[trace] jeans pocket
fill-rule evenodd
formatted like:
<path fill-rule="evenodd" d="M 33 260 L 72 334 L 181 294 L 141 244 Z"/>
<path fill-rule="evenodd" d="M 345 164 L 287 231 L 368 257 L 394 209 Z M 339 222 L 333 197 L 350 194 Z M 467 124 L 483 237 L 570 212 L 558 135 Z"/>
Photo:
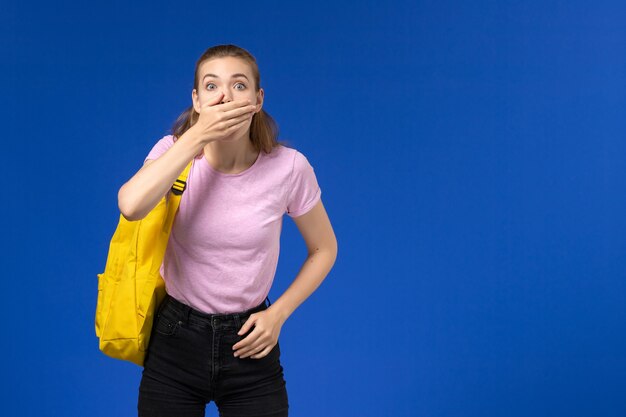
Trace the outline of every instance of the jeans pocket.
<path fill-rule="evenodd" d="M 264 356 L 260 358 L 253 358 L 250 356 L 244 357 L 246 358 L 239 357 L 236 359 L 247 361 L 255 361 L 259 363 L 272 362 L 279 361 L 280 355 L 280 345 L 278 340 L 277 342 L 269 352 Z M 240 342 L 246 336 L 239 336 L 236 342 Z"/>
<path fill-rule="evenodd" d="M 155 331 L 160 334 L 168 337 L 174 336 L 181 323 L 170 310 L 166 309 L 162 309 L 157 316 L 157 320 L 155 326 Z"/>

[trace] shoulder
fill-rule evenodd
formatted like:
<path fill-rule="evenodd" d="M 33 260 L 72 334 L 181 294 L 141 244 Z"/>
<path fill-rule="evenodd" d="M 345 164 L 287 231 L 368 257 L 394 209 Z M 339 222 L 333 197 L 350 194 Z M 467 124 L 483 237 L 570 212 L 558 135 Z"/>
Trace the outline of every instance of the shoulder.
<path fill-rule="evenodd" d="M 150 159 L 156 159 L 166 151 L 172 146 L 175 140 L 175 136 L 171 135 L 166 135 L 159 139 L 152 147 L 148 154 L 144 160 L 144 162 Z"/>
<path fill-rule="evenodd" d="M 305 154 L 299 150 L 294 149 L 291 155 L 292 163 L 293 170 L 295 174 L 314 170 L 309 160 Z"/>
<path fill-rule="evenodd" d="M 300 150 L 293 147 L 288 147 L 281 144 L 278 146 L 274 147 L 270 153 L 264 154 L 264 162 L 261 169 L 265 170 L 269 174 L 274 178 L 280 178 L 281 181 L 287 181 L 291 184 L 298 181 L 304 176 L 310 176 L 313 169 L 307 157 Z"/>
<path fill-rule="evenodd" d="M 298 154 L 302 155 L 297 149 L 280 144 L 272 149 L 270 153 L 264 155 L 265 158 L 271 161 L 271 165 L 275 166 L 281 166 L 289 169 L 289 170 L 293 169 L 295 161 L 298 157 Z"/>
<path fill-rule="evenodd" d="M 271 158 L 274 158 L 282 161 L 282 162 L 290 164 L 291 167 L 295 167 L 299 165 L 308 164 L 308 158 L 298 149 L 292 147 L 288 147 L 281 144 L 273 149 L 271 153 L 267 155 Z"/>
<path fill-rule="evenodd" d="M 169 134 L 164 136 L 158 141 L 166 145 L 171 146 L 172 146 L 176 139 L 172 134 Z"/>
<path fill-rule="evenodd" d="M 172 146 L 174 142 L 176 139 L 173 135 L 169 134 L 160 138 L 153 146 L 153 148 L 162 149 L 166 149 Z"/>
<path fill-rule="evenodd" d="M 292 182 L 297 182 L 304 178 L 310 177 L 314 176 L 314 168 L 305 154 L 301 151 L 295 148 L 289 148 L 285 147 L 283 150 L 284 156 L 283 156 L 285 165 L 289 173 L 289 176 Z"/>

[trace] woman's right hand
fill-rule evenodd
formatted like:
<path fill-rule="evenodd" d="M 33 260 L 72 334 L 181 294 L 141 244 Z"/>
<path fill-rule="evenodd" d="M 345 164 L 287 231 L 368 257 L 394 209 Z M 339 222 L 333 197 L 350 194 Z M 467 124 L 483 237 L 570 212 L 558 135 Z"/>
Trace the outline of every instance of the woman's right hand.
<path fill-rule="evenodd" d="M 251 120 L 257 107 L 256 105 L 250 104 L 250 100 L 233 101 L 228 103 L 220 104 L 224 94 L 221 93 L 202 105 L 197 122 L 192 127 L 199 135 L 204 144 L 217 140 L 221 140 L 227 138 Z"/>

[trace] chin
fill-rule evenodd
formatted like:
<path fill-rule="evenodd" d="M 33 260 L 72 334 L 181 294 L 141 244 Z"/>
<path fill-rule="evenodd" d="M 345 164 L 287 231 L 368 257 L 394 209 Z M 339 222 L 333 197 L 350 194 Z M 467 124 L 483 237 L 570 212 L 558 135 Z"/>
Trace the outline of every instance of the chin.
<path fill-rule="evenodd" d="M 235 142 L 240 140 L 244 137 L 240 135 L 232 134 L 234 135 L 228 136 L 222 139 L 223 142 Z"/>

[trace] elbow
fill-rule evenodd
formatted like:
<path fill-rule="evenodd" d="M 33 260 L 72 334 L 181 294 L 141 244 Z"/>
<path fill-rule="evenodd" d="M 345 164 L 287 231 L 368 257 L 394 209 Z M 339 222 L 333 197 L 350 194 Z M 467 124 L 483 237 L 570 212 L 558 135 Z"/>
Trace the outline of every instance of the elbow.
<path fill-rule="evenodd" d="M 320 253 L 327 257 L 330 263 L 331 267 L 335 264 L 337 258 L 338 248 L 336 239 L 333 239 L 333 241 L 326 245 L 322 245 L 316 246 L 313 250 L 309 251 L 309 256 L 315 255 L 316 253 Z"/>
<path fill-rule="evenodd" d="M 338 252 L 338 246 L 337 242 L 336 237 L 333 240 L 333 244 L 331 248 L 332 260 L 331 268 L 333 267 L 336 261 Z"/>
<path fill-rule="evenodd" d="M 120 212 L 124 218 L 128 221 L 137 221 L 143 219 L 140 217 L 136 216 L 132 214 L 129 214 L 120 210 Z"/>
<path fill-rule="evenodd" d="M 333 263 L 334 263 L 337 257 L 338 249 L 338 245 L 336 237 L 334 233 L 333 234 L 330 245 L 329 246 L 329 250 L 332 255 L 333 259 Z"/>
<path fill-rule="evenodd" d="M 328 248 L 325 252 L 327 254 L 328 270 L 330 271 L 334 266 L 336 262 L 337 256 L 337 249 L 336 245 L 333 249 L 333 247 Z"/>
<path fill-rule="evenodd" d="M 142 219 L 136 212 L 136 211 L 133 207 L 129 202 L 125 192 L 125 185 L 120 188 L 118 195 L 118 207 L 120 212 L 125 219 L 129 221 L 134 221 Z"/>

